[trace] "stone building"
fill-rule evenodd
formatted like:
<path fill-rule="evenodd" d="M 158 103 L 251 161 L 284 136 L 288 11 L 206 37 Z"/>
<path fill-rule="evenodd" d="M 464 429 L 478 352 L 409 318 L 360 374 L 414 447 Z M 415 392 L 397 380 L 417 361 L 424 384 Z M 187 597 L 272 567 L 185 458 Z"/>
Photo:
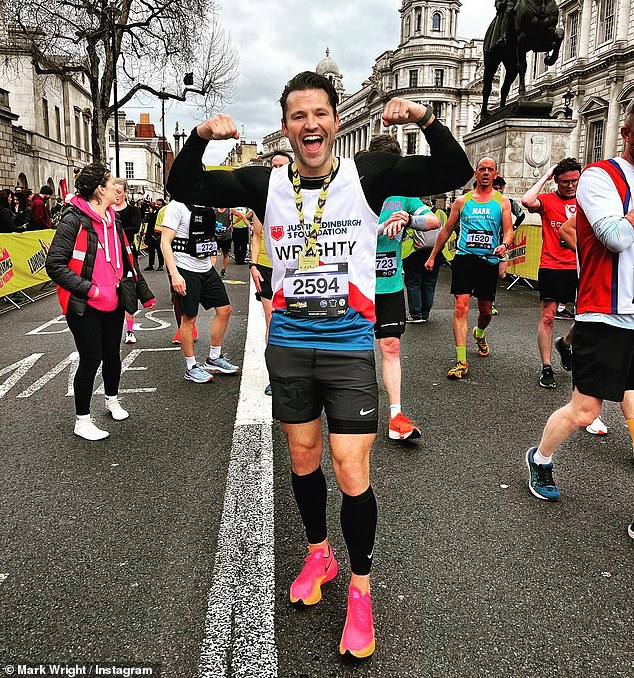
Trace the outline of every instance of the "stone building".
<path fill-rule="evenodd" d="M 249 163 L 260 162 L 260 157 L 258 153 L 257 144 L 255 141 L 244 141 L 240 140 L 229 152 L 220 165 L 234 167 L 240 167 Z"/>
<path fill-rule="evenodd" d="M 387 51 L 375 59 L 371 75 L 357 92 L 345 96 L 339 108 L 341 126 L 335 149 L 337 154 L 344 157 L 353 157 L 356 152 L 366 148 L 372 136 L 387 131 L 383 128 L 381 117 L 385 101 L 396 96 L 432 105 L 437 116 L 451 129 L 453 134 L 460 140 L 474 126 L 482 102 L 483 40 L 463 40 L 457 34 L 459 11 L 462 3 L 458 0 L 403 0 L 400 10 L 401 22 L 399 46 Z M 427 153 L 428 149 L 421 130 L 414 124 L 391 128 L 405 154 Z M 318 73 L 325 59 L 317 67 Z"/>
<path fill-rule="evenodd" d="M 466 148 L 471 161 L 488 154 L 499 161 L 501 172 L 507 180 L 507 193 L 517 196 L 523 194 L 548 167 L 567 156 L 576 157 L 583 164 L 621 153 L 622 143 L 619 132 L 626 106 L 634 97 L 634 0 L 558 0 L 560 19 L 565 35 L 559 59 L 553 66 L 545 68 L 543 54 L 529 54 L 526 99 L 552 106 L 550 118 L 524 120 L 513 118 L 494 122 L 467 135 Z M 509 104 L 517 100 L 517 85 L 511 91 Z"/>
<path fill-rule="evenodd" d="M 0 58 L 3 62 L 2 85 L 4 91 L 2 108 L 12 114 L 12 147 L 15 166 L 3 182 L 12 188 L 19 184 L 37 191 L 42 185 L 47 184 L 59 195 L 61 182 L 65 179 L 68 187 L 72 187 L 74 172 L 91 161 L 91 128 L 93 113 L 93 105 L 87 86 L 88 82 L 85 73 L 81 72 L 63 76 L 38 74 L 33 64 L 30 49 L 18 35 L 5 27 L 0 42 Z"/>
<path fill-rule="evenodd" d="M 291 145 L 280 129 L 265 136 L 262 141 L 263 149 L 261 157 L 263 163 L 269 165 L 274 154 L 279 151 L 284 151 L 288 153 L 292 156 L 294 155 Z"/>

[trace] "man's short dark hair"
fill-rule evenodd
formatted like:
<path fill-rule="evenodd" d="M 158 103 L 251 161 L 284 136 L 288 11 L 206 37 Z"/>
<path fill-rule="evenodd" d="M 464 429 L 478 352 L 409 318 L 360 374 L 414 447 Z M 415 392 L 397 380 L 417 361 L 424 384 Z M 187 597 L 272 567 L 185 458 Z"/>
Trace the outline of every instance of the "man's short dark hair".
<path fill-rule="evenodd" d="M 562 160 L 558 163 L 553 171 L 553 177 L 556 181 L 561 174 L 571 171 L 576 171 L 581 172 L 582 168 L 581 164 L 577 160 L 576 158 L 568 157 Z"/>
<path fill-rule="evenodd" d="M 502 186 L 502 187 L 506 186 L 506 182 L 504 178 L 502 176 L 498 176 L 493 180 L 492 184 L 494 187 L 497 186 Z"/>
<path fill-rule="evenodd" d="M 368 149 L 370 152 L 375 151 L 381 151 L 399 155 L 403 154 L 402 153 L 400 145 L 396 139 L 389 134 L 379 134 L 372 137 Z"/>
<path fill-rule="evenodd" d="M 291 155 L 287 152 L 282 150 L 277 150 L 279 151 L 275 151 L 271 157 L 271 162 L 273 158 L 277 156 L 281 156 L 287 158 L 291 164 L 293 161 L 293 159 Z"/>
<path fill-rule="evenodd" d="M 43 186 L 42 186 L 39 192 L 41 194 L 52 196 L 54 192 L 49 185 L 45 185 Z"/>
<path fill-rule="evenodd" d="M 339 98 L 337 93 L 331 81 L 323 76 L 311 71 L 304 71 L 293 77 L 286 85 L 280 99 L 280 104 L 282 108 L 282 118 L 286 123 L 286 105 L 288 97 L 293 91 L 302 91 L 314 89 L 321 89 L 326 92 L 333 110 L 333 114 L 336 115 Z"/>

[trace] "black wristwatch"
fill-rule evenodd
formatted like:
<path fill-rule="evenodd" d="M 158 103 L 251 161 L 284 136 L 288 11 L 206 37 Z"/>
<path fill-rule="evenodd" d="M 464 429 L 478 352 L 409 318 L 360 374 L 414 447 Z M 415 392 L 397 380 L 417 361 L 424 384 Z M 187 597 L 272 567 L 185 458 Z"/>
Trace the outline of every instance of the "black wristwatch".
<path fill-rule="evenodd" d="M 253 262 L 249 263 L 249 268 L 254 267 L 254 266 L 257 267 L 257 263 Z"/>

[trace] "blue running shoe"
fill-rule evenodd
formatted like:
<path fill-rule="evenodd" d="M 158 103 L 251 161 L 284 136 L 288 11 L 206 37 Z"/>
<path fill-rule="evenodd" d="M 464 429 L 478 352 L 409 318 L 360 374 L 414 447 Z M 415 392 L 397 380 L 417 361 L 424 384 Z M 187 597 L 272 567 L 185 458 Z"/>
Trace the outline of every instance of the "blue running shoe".
<path fill-rule="evenodd" d="M 199 365 L 197 364 L 190 369 L 187 369 L 184 376 L 185 379 L 192 381 L 196 383 L 205 383 L 209 382 L 213 380 L 213 375 L 210 374 Z"/>
<path fill-rule="evenodd" d="M 264 394 L 268 396 L 272 396 L 272 388 L 270 384 L 269 384 L 265 387 Z"/>
<path fill-rule="evenodd" d="M 529 488 L 532 494 L 538 498 L 548 501 L 558 501 L 560 497 L 560 492 L 552 476 L 553 464 L 542 465 L 535 463 L 533 459 L 538 447 L 530 447 L 526 454 L 526 461 L 529 472 Z"/>
<path fill-rule="evenodd" d="M 230 374 L 238 372 L 240 368 L 237 366 L 230 363 L 227 359 L 222 356 L 213 360 L 207 357 L 203 367 L 209 372 L 215 373 Z"/>

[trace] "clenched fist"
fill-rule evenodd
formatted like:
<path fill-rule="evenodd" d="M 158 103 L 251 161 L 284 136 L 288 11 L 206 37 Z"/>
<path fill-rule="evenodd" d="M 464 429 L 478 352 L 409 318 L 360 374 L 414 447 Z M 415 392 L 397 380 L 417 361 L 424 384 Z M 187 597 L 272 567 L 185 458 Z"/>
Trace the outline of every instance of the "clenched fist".
<path fill-rule="evenodd" d="M 223 114 L 219 114 L 203 123 L 197 127 L 197 132 L 200 137 L 207 140 L 222 140 L 234 138 L 238 140 L 239 136 L 235 123 L 230 116 Z"/>
<path fill-rule="evenodd" d="M 410 123 L 419 121 L 425 114 L 426 110 L 426 106 L 401 98 L 392 98 L 386 105 L 383 114 L 383 124 L 386 128 L 391 125 L 396 125 Z"/>

